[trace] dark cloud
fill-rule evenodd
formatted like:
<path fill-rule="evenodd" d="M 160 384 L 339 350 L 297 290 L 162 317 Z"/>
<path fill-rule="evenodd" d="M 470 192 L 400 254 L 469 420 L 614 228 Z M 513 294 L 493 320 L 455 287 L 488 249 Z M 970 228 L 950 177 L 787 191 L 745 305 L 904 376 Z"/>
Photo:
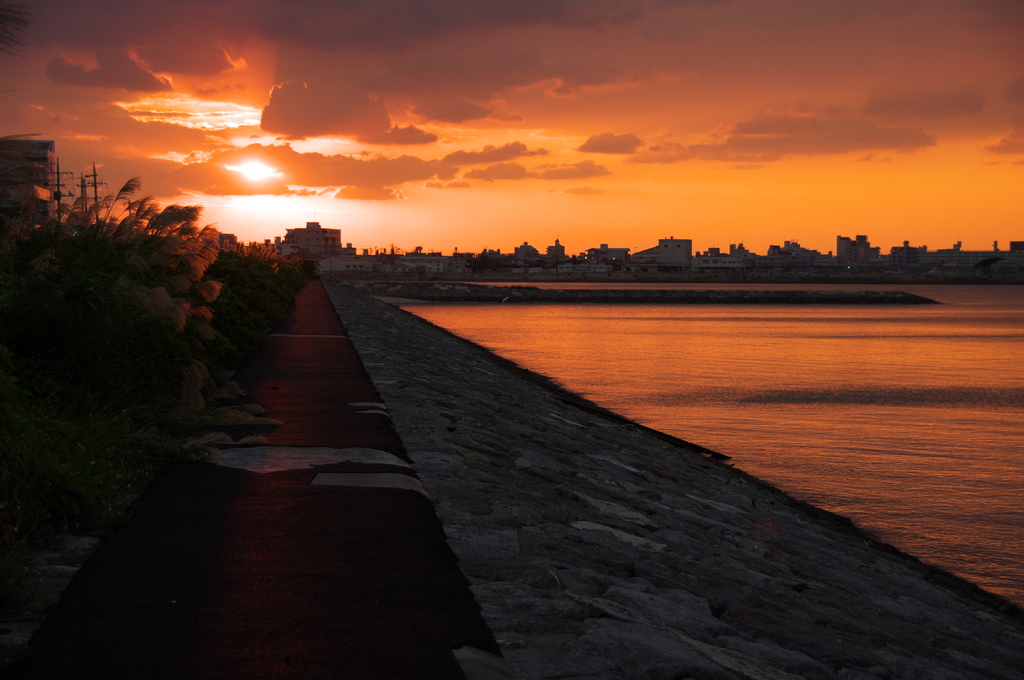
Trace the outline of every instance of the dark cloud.
<path fill-rule="evenodd" d="M 597 88 L 627 82 L 633 82 L 638 79 L 635 75 L 624 73 L 620 70 L 598 65 L 582 65 L 571 63 L 563 63 L 550 67 L 551 75 L 547 89 L 548 93 L 560 96 L 570 96 L 583 89 L 590 88 Z"/>
<path fill-rule="evenodd" d="M 634 162 L 647 163 L 672 163 L 691 159 L 720 160 L 742 163 L 758 163 L 775 161 L 789 155 L 832 155 L 857 151 L 886 150 L 910 151 L 935 145 L 934 137 L 917 128 L 906 127 L 896 128 L 879 126 L 869 121 L 843 116 L 764 113 L 749 121 L 737 123 L 721 143 L 684 145 L 672 142 L 649 145 L 643 152 L 628 159 Z"/>
<path fill-rule="evenodd" d="M 616 134 L 608 132 L 589 137 L 577 150 L 584 152 L 612 154 L 628 154 L 635 153 L 642 145 L 642 141 L 633 133 Z"/>
<path fill-rule="evenodd" d="M 483 107 L 471 104 L 471 100 L 488 101 L 509 90 L 533 87 L 538 87 L 555 96 L 569 96 L 582 89 L 606 87 L 636 80 L 635 74 L 598 65 L 582 65 L 570 63 L 550 64 L 543 61 L 535 50 L 519 50 L 505 46 L 469 55 L 462 53 L 434 53 L 392 63 L 387 73 L 364 80 L 363 87 L 373 95 L 384 97 L 409 97 L 417 102 L 415 110 L 416 114 L 447 120 L 458 118 L 465 120 L 482 117 Z"/>
<path fill-rule="evenodd" d="M 499 163 L 486 168 L 465 173 L 465 177 L 471 179 L 479 179 L 487 181 L 504 180 L 519 180 L 536 178 L 553 180 L 572 179 L 579 179 L 602 176 L 612 174 L 604 166 L 600 166 L 589 160 L 585 160 L 573 164 L 553 165 L 543 165 L 534 170 L 529 170 L 518 163 Z"/>
<path fill-rule="evenodd" d="M 195 44 L 184 50 L 177 44 L 160 43 L 140 48 L 137 53 L 139 58 L 154 72 L 204 76 L 212 76 L 231 69 L 232 65 L 223 49 L 218 46 L 210 44 Z"/>
<path fill-rule="evenodd" d="M 1009 102 L 1016 103 L 1024 103 L 1024 76 L 1022 76 L 1009 83 L 1004 93 L 1004 99 Z"/>
<path fill-rule="evenodd" d="M 437 140 L 436 136 L 411 125 L 401 127 L 392 124 L 390 116 L 383 101 L 337 87 L 312 86 L 302 83 L 286 83 L 273 88 L 269 104 L 263 110 L 261 124 L 263 130 L 292 139 L 331 135 L 353 137 L 366 143 L 395 145 L 432 143 Z"/>
<path fill-rule="evenodd" d="M 275 0 L 178 0 L 174 2 L 131 2 L 127 0 L 107 0 L 91 3 L 68 0 L 55 0 L 33 7 L 33 22 L 47 28 L 32 35 L 37 44 L 132 46 L 171 36 L 177 39 L 175 49 L 184 55 L 199 45 L 256 40 L 282 45 L 336 52 L 353 50 L 390 51 L 405 49 L 439 37 L 478 36 L 495 30 L 518 27 L 551 26 L 574 29 L 595 29 L 631 22 L 644 14 L 642 0 L 487 0 L 481 3 L 462 0 L 336 0 L 326 3 L 321 0 L 295 0 L 285 3 Z"/>
<path fill-rule="evenodd" d="M 595 163 L 591 160 L 587 159 L 576 163 L 556 166 L 542 166 L 538 168 L 537 176 L 543 179 L 582 179 L 610 175 L 611 173 L 608 169 Z"/>
<path fill-rule="evenodd" d="M 734 0 L 658 0 L 658 5 L 668 7 L 697 6 L 707 6 L 730 3 Z"/>
<path fill-rule="evenodd" d="M 446 98 L 488 100 L 498 93 L 514 87 L 525 87 L 553 77 L 551 69 L 543 64 L 536 50 L 517 50 L 506 46 L 485 52 L 468 55 L 461 53 L 432 53 L 393 63 L 385 74 L 368 79 L 363 83 L 368 92 L 384 96 L 404 95 L 422 98 L 435 102 Z"/>
<path fill-rule="evenodd" d="M 86 87 L 112 88 L 138 92 L 150 92 L 167 91 L 172 89 L 170 82 L 154 75 L 137 62 L 125 50 L 103 50 L 96 54 L 97 69 L 87 69 L 82 65 L 74 63 L 62 56 L 50 62 L 47 67 L 46 72 L 51 81 L 58 84 Z"/>
<path fill-rule="evenodd" d="M 431 99 L 417 102 L 413 110 L 414 114 L 426 120 L 450 123 L 462 123 L 467 121 L 484 119 L 490 116 L 492 111 L 460 97 L 451 99 Z"/>
<path fill-rule="evenodd" d="M 925 88 L 904 88 L 890 87 L 878 88 L 871 93 L 863 111 L 868 114 L 888 116 L 894 118 L 934 118 L 977 114 L 983 109 L 987 95 L 982 87 L 963 85 L 950 85 L 952 86 Z"/>
<path fill-rule="evenodd" d="M 1000 140 L 997 144 L 985 147 L 985 151 L 992 153 L 1003 154 L 1013 154 L 1024 153 L 1024 126 L 1020 126 L 1014 130 L 1007 136 Z"/>
<path fill-rule="evenodd" d="M 433 143 L 438 140 L 437 135 L 425 131 L 411 124 L 400 126 L 396 124 L 389 129 L 378 135 L 366 135 L 359 137 L 363 141 L 369 143 L 395 145 L 416 145 Z"/>
<path fill-rule="evenodd" d="M 451 164 L 468 165 L 490 163 L 496 163 L 522 157 L 545 155 L 549 152 L 544 149 L 529 150 L 524 143 L 517 141 L 505 144 L 499 147 L 488 145 L 478 151 L 455 151 L 445 156 L 443 160 Z"/>
<path fill-rule="evenodd" d="M 484 2 L 461 0 L 375 0 L 341 0 L 326 4 L 317 0 L 298 0 L 288 3 L 259 3 L 251 10 L 239 13 L 240 23 L 255 28 L 257 33 L 276 42 L 333 51 L 355 47 L 372 50 L 391 50 L 405 48 L 434 38 L 461 34 L 477 36 L 486 32 L 520 26 L 549 26 L 598 29 L 604 26 L 629 22 L 643 15 L 643 4 L 637 0 L 488 0 Z"/>
<path fill-rule="evenodd" d="M 500 163 L 481 169 L 467 172 L 464 176 L 470 179 L 478 179 L 490 182 L 497 180 L 519 180 L 537 177 L 537 175 L 518 163 Z"/>

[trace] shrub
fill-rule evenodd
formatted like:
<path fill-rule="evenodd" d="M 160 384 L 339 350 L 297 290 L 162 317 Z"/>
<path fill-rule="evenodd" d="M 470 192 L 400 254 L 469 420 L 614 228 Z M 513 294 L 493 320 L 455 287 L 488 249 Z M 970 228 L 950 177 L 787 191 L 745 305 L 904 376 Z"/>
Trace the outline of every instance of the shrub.
<path fill-rule="evenodd" d="M 265 331 L 277 323 L 305 278 L 299 266 L 262 247 L 243 247 L 223 252 L 216 248 L 216 229 L 198 226 L 201 208 L 174 205 L 161 208 L 149 198 L 134 198 L 140 185 L 133 179 L 117 195 L 71 211 L 64 219 L 37 227 L 8 217 L 0 221 L 0 560 L 0 605 L 10 592 L 18 548 L 64 529 L 85 513 L 146 482 L 163 463 L 190 455 L 183 444 L 192 414 L 204 406 L 202 390 L 213 384 L 206 366 L 233 367 L 256 348 Z"/>

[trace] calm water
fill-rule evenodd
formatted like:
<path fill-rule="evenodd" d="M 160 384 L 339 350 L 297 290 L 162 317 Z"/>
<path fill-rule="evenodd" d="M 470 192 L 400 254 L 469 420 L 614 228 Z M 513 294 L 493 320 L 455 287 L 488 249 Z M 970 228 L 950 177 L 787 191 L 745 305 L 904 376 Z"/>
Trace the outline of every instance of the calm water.
<path fill-rule="evenodd" d="M 906 290 L 939 300 L 943 305 L 896 307 L 585 305 L 413 305 L 407 309 L 639 422 L 732 456 L 737 466 L 815 504 L 847 516 L 898 547 L 1024 604 L 1024 325 L 1024 287 L 901 286 Z"/>

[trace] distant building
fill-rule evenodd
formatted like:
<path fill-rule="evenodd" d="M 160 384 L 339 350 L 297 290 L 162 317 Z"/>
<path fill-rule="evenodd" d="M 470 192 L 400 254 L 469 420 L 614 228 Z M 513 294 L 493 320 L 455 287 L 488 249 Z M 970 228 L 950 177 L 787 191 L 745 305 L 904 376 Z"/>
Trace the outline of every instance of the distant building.
<path fill-rule="evenodd" d="M 586 251 L 586 260 L 591 261 L 605 263 L 625 263 L 629 258 L 629 248 L 612 248 L 607 244 L 600 244 L 599 248 L 591 248 Z"/>
<path fill-rule="evenodd" d="M 723 270 L 738 270 L 747 267 L 747 259 L 743 257 L 729 254 L 723 254 L 718 247 L 711 247 L 706 252 L 697 255 L 692 258 L 692 270 L 699 272 L 705 272 Z"/>
<path fill-rule="evenodd" d="M 565 247 L 561 245 L 559 240 L 556 238 L 554 245 L 546 247 L 546 259 L 550 260 L 556 263 L 562 262 L 566 260 Z"/>
<path fill-rule="evenodd" d="M 515 248 L 514 255 L 516 262 L 523 263 L 527 263 L 534 262 L 540 258 L 540 255 L 538 250 L 524 241 L 522 245 Z"/>
<path fill-rule="evenodd" d="M 688 268 L 692 266 L 693 248 L 691 239 L 675 239 L 673 235 L 666 239 L 659 239 L 656 256 L 658 266 L 664 266 Z"/>
<path fill-rule="evenodd" d="M 927 246 L 917 247 L 910 246 L 909 241 L 904 241 L 902 246 L 894 246 L 890 249 L 889 260 L 889 269 L 895 272 L 905 272 L 913 268 L 920 266 L 922 259 L 922 254 L 927 252 Z"/>
<path fill-rule="evenodd" d="M 3 178 L 0 188 L 0 211 L 6 214 L 18 213 L 27 216 L 34 224 L 40 224 L 56 216 L 60 195 L 55 184 L 57 180 L 57 160 L 54 141 L 22 139 L 0 140 L 0 174 Z"/>
<path fill-rule="evenodd" d="M 373 271 L 379 268 L 379 264 L 373 260 L 355 257 L 345 256 L 343 257 L 330 257 L 320 260 L 317 264 L 318 270 L 321 275 L 329 275 L 332 273 L 350 273 L 364 271 Z"/>
<path fill-rule="evenodd" d="M 880 258 L 880 248 L 871 246 L 866 235 L 857 235 L 854 240 L 843 236 L 837 236 L 836 259 L 839 265 L 850 267 L 857 265 L 869 265 L 872 260 Z"/>
<path fill-rule="evenodd" d="M 304 228 L 287 229 L 284 238 L 274 237 L 278 255 L 291 255 L 303 250 L 313 253 L 321 257 L 340 256 L 353 256 L 357 253 L 350 243 L 342 249 L 341 242 L 341 234 L 339 229 L 328 229 L 322 228 L 319 222 L 307 222 Z"/>
<path fill-rule="evenodd" d="M 219 233 L 217 239 L 218 248 L 223 249 L 232 248 L 238 245 L 236 234 L 224 233 Z"/>
<path fill-rule="evenodd" d="M 920 260 L 922 264 L 952 268 L 965 267 L 988 266 L 1003 261 L 1018 263 L 1024 260 L 1024 249 L 1014 249 L 1015 242 L 1011 242 L 1009 251 L 1000 251 L 997 244 L 993 244 L 993 250 L 970 251 L 962 249 L 962 242 L 957 242 L 950 248 L 921 253 Z"/>

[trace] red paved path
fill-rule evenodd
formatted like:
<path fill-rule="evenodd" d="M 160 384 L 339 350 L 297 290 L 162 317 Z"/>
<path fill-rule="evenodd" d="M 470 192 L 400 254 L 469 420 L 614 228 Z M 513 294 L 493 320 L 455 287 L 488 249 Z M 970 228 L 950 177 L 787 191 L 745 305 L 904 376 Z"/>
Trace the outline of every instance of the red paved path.
<path fill-rule="evenodd" d="M 450 650 L 467 645 L 499 654 L 428 500 L 414 491 L 310 485 L 317 472 L 383 471 L 413 474 L 401 468 L 347 463 L 263 474 L 206 463 L 170 467 L 139 497 L 129 525 L 103 544 L 81 570 L 30 643 L 30 651 L 7 671 L 6 677 L 60 679 L 171 678 L 352 678 L 439 679 L 465 677 Z M 374 447 L 407 457 L 387 416 L 363 413 L 349 402 L 380 402 L 319 281 L 302 289 L 287 319 L 236 376 L 281 426 L 263 429 L 269 444 L 295 446 Z"/>

